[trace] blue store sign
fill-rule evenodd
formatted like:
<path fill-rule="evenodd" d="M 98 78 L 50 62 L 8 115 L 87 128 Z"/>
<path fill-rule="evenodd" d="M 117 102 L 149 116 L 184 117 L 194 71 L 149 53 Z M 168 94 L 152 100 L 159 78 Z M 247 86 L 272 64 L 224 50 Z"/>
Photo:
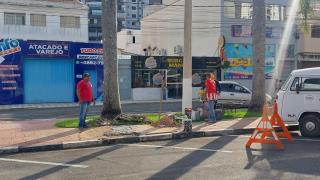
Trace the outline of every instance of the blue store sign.
<path fill-rule="evenodd" d="M 26 55 L 29 57 L 68 57 L 70 56 L 69 51 L 70 53 L 70 49 L 69 46 L 70 42 L 60 41 L 38 41 L 32 40 L 34 41 L 27 41 L 27 50 Z"/>
<path fill-rule="evenodd" d="M 82 79 L 82 75 L 85 73 L 89 73 L 91 77 L 91 82 L 93 86 L 94 94 L 95 98 L 99 101 L 103 100 L 102 99 L 103 89 L 103 64 L 104 66 L 103 57 L 103 49 L 102 44 L 92 43 L 72 43 L 71 47 L 73 51 L 75 59 L 75 76 L 76 78 L 75 83 L 77 83 Z"/>
<path fill-rule="evenodd" d="M 0 105 L 11 104 L 23 104 L 23 86 L 22 69 L 23 65 L 22 60 L 22 52 L 23 42 L 16 39 L 2 39 L 0 42 Z"/>

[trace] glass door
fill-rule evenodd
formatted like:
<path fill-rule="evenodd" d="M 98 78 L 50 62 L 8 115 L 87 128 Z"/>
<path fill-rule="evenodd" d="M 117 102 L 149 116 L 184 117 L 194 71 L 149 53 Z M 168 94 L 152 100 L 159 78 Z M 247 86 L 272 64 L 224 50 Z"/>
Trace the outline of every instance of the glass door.
<path fill-rule="evenodd" d="M 168 69 L 167 72 L 167 78 L 166 83 L 167 81 L 167 87 L 168 99 L 181 99 L 182 97 L 182 82 L 183 70 L 181 69 L 175 68 L 177 69 Z"/>

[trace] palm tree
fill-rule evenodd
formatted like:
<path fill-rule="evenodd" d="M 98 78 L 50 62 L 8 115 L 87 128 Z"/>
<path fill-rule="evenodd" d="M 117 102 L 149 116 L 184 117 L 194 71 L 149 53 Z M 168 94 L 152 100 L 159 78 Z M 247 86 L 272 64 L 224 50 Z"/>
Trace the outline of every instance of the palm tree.
<path fill-rule="evenodd" d="M 102 6 L 103 10 L 102 17 L 103 42 L 104 54 L 104 92 L 103 109 L 101 115 L 102 120 L 112 120 L 116 117 L 122 113 L 120 99 L 118 79 L 118 72 L 117 49 L 117 0 L 102 0 Z"/>
<path fill-rule="evenodd" d="M 252 95 L 252 99 L 250 109 L 254 111 L 261 111 L 264 105 L 265 101 L 265 45 L 265 32 L 266 26 L 265 24 L 266 20 L 265 5 L 264 0 L 253 0 L 253 16 L 252 21 L 253 43 L 253 55 L 252 62 L 253 66 Z"/>

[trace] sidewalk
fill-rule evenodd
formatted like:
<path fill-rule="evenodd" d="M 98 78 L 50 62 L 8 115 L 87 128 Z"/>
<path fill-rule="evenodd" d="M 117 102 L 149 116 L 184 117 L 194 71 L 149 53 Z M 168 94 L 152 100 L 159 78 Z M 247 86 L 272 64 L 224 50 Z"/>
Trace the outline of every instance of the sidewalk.
<path fill-rule="evenodd" d="M 50 120 L 12 121 L 1 121 L 0 132 L 0 154 L 4 153 L 36 151 L 71 148 L 87 147 L 99 145 L 104 145 L 118 143 L 129 143 L 146 141 L 165 140 L 185 138 L 182 127 L 164 128 L 160 128 L 147 125 L 119 126 L 106 126 L 86 129 L 81 131 L 75 128 L 56 128 L 54 125 L 57 120 L 48 119 Z M 252 132 L 259 122 L 260 118 L 248 118 L 244 119 L 238 119 L 234 120 L 220 121 L 215 124 L 210 124 L 203 122 L 193 122 L 193 136 L 200 137 L 204 137 L 221 135 L 240 134 L 247 134 Z M 297 126 L 293 126 L 289 127 L 296 130 Z"/>
<path fill-rule="evenodd" d="M 60 108 L 71 107 L 75 107 L 79 106 L 78 103 L 44 103 L 42 104 L 26 104 L 8 105 L 0 105 L 0 110 L 19 109 L 34 109 L 51 108 Z M 121 101 L 122 104 L 131 104 L 148 103 L 159 103 L 159 101 L 129 101 L 125 100 L 127 101 Z M 163 101 L 164 103 L 177 102 L 181 102 L 181 100 L 171 99 L 173 100 L 167 100 Z M 97 102 L 96 105 L 101 106 L 104 104 L 101 102 Z"/>
<path fill-rule="evenodd" d="M 32 120 L 28 121 L 1 121 L 0 132 L 0 147 L 17 146 L 31 146 L 40 145 L 55 144 L 64 142 L 79 141 L 98 139 L 115 136 L 123 136 L 123 134 L 130 135 L 145 135 L 165 133 L 177 133 L 183 131 L 182 127 L 167 128 L 158 128 L 148 125 L 119 126 L 112 127 L 106 126 L 86 129 L 82 131 L 74 128 L 56 128 L 54 125 L 57 120 L 39 120 L 35 121 Z M 194 131 L 207 131 L 231 129 L 253 128 L 257 125 L 257 121 L 254 117 L 250 119 L 235 120 L 225 121 L 221 121 L 215 124 L 199 123 L 194 123 L 193 126 Z"/>

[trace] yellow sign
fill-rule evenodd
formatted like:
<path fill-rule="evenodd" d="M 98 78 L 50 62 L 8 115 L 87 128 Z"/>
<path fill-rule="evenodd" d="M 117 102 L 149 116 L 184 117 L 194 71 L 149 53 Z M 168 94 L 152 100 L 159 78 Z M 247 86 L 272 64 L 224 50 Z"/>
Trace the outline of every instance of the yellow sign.
<path fill-rule="evenodd" d="M 181 58 L 169 58 L 167 59 L 168 67 L 169 68 L 182 68 L 183 66 L 183 59 Z"/>
<path fill-rule="evenodd" d="M 230 61 L 230 66 L 233 67 L 242 66 L 249 67 L 247 66 L 252 66 L 252 65 L 249 58 L 231 58 L 233 59 L 228 59 L 229 63 Z"/>

